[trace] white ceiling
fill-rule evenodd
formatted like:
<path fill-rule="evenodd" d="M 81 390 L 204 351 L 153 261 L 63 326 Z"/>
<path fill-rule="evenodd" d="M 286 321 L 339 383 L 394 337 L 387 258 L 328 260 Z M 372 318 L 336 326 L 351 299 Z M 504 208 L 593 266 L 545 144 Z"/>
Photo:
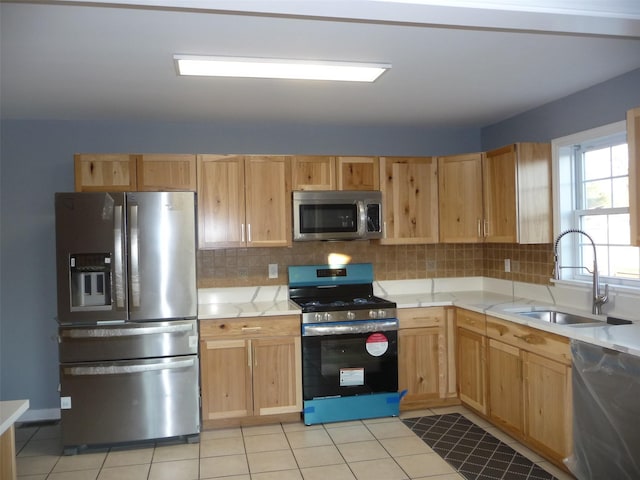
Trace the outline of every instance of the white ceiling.
<path fill-rule="evenodd" d="M 640 0 L 590 0 L 396 1 L 392 0 L 280 1 L 216 1 L 206 0 L 81 2 L 0 2 L 0 112 L 3 119 L 70 119 L 202 122 L 265 122 L 356 125 L 481 127 L 499 121 L 640 67 Z M 177 77 L 173 61 L 173 54 L 229 55 L 390 63 L 393 67 L 374 84 L 337 83 L 279 80 Z"/>

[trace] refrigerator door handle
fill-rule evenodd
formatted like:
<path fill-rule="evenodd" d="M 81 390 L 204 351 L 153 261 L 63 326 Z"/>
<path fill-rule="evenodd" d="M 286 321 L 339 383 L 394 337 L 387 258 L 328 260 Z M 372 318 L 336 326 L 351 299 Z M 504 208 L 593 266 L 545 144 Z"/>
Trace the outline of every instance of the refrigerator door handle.
<path fill-rule="evenodd" d="M 139 238 L 138 215 L 138 206 L 133 204 L 130 208 L 129 222 L 130 220 L 130 247 L 131 269 L 131 278 L 130 276 L 131 288 L 132 305 L 135 309 L 140 307 L 140 288 L 139 265 Z"/>
<path fill-rule="evenodd" d="M 125 296 L 124 285 L 124 265 L 122 239 L 123 213 L 123 207 L 120 205 L 115 207 L 114 212 L 114 247 L 115 279 L 115 292 L 116 308 L 123 309 Z"/>
<path fill-rule="evenodd" d="M 168 363 L 160 362 L 151 364 L 125 365 L 126 366 L 110 365 L 84 366 L 78 367 L 64 367 L 63 371 L 65 375 L 76 376 L 95 376 L 121 374 L 129 374 L 142 373 L 154 371 L 179 369 L 184 368 L 189 368 L 194 366 L 195 362 L 194 358 L 185 359 Z"/>
<path fill-rule="evenodd" d="M 157 326 L 130 328 L 116 328 L 112 329 L 98 328 L 92 329 L 88 328 L 76 329 L 66 329 L 61 333 L 62 337 L 73 338 L 107 338 L 132 336 L 171 333 L 178 333 L 192 330 L 192 323 L 185 324 L 162 326 Z"/>

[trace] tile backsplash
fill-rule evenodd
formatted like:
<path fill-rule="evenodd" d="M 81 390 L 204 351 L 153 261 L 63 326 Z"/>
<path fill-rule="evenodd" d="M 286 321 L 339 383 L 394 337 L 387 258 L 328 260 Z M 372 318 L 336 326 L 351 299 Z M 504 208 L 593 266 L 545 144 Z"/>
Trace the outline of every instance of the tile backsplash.
<path fill-rule="evenodd" d="M 440 244 L 418 245 L 381 245 L 375 241 L 354 241 L 350 242 L 297 242 L 290 248 L 239 248 L 198 251 L 198 288 L 270 285 L 288 284 L 287 267 L 291 265 L 325 264 L 330 253 L 338 253 L 350 256 L 352 263 L 372 262 L 376 280 L 388 280 L 475 276 L 482 276 L 515 281 L 547 285 L 553 273 L 553 246 L 549 244 L 526 245 L 508 244 Z M 277 264 L 279 275 L 274 279 L 268 279 L 268 264 Z M 511 271 L 505 272 L 505 259 L 510 259 Z"/>

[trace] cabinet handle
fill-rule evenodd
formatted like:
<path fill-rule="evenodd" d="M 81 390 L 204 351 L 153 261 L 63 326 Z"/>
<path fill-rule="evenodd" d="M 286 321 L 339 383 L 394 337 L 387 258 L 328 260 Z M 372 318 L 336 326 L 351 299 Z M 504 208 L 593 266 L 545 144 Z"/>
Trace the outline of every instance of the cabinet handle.
<path fill-rule="evenodd" d="M 247 224 L 248 236 L 248 242 L 250 242 L 252 241 L 251 230 L 251 224 Z"/>
<path fill-rule="evenodd" d="M 247 348 L 248 360 L 248 367 L 251 368 L 252 366 L 252 345 L 249 345 L 249 348 Z"/>
<path fill-rule="evenodd" d="M 482 219 L 478 218 L 477 221 L 477 236 L 480 237 L 478 238 L 483 237 L 482 226 Z"/>
<path fill-rule="evenodd" d="M 241 225 L 241 242 L 245 242 L 245 226 L 243 222 Z"/>
<path fill-rule="evenodd" d="M 514 337 L 522 340 L 526 342 L 526 343 L 530 343 L 530 336 L 529 334 L 517 335 L 519 334 L 514 334 Z"/>
<path fill-rule="evenodd" d="M 253 327 L 243 327 L 240 329 L 244 332 L 254 331 L 258 331 L 262 329 L 262 327 L 260 326 L 255 326 Z"/>
<path fill-rule="evenodd" d="M 384 221 L 383 224 L 383 238 L 386 239 L 387 237 L 387 230 L 386 221 Z"/>
<path fill-rule="evenodd" d="M 483 223 L 483 235 L 485 238 L 489 236 L 489 221 L 485 219 Z"/>

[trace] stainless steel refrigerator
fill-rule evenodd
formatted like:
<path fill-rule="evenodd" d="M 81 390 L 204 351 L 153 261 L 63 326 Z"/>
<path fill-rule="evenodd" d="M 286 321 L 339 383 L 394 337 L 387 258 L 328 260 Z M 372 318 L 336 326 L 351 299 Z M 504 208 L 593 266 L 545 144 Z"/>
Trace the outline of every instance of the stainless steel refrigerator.
<path fill-rule="evenodd" d="M 197 440 L 200 428 L 195 223 L 195 194 L 191 192 L 93 192 L 89 193 L 55 193 L 61 417 L 62 437 L 65 453 L 74 453 L 83 447 L 173 437 Z"/>

